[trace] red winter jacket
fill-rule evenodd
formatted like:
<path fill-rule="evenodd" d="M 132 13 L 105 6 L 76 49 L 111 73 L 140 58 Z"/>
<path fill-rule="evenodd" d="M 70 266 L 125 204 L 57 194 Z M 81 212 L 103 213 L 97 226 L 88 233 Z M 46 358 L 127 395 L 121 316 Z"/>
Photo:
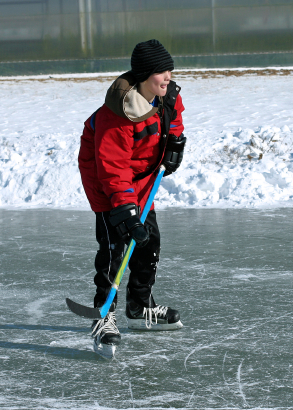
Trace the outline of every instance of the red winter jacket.
<path fill-rule="evenodd" d="M 153 107 L 137 91 L 135 81 L 131 73 L 125 73 L 114 82 L 108 91 L 104 105 L 87 119 L 81 138 L 81 146 L 78 160 L 84 189 L 93 211 L 98 212 L 109 211 L 114 207 L 128 203 L 135 203 L 143 208 L 155 179 L 155 171 L 162 161 L 166 143 L 169 132 L 179 137 L 183 133 L 182 114 L 184 108 L 179 94 L 180 88 L 171 80 L 166 94 L 161 101 L 158 108 Z"/>

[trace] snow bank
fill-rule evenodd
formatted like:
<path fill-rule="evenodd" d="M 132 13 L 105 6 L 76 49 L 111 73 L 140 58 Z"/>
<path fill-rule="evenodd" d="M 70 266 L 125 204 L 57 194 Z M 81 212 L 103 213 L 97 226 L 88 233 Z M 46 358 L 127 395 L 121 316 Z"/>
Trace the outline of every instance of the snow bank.
<path fill-rule="evenodd" d="M 177 173 L 163 179 L 156 201 L 156 208 L 168 206 L 191 207 L 260 207 L 293 206 L 293 125 L 292 102 L 293 75 L 281 76 L 276 75 L 264 76 L 246 74 L 239 76 L 205 76 L 188 74 L 182 75 L 176 73 L 176 80 L 182 88 L 181 94 L 186 108 L 184 114 L 185 134 L 188 139 L 184 161 Z M 47 207 L 90 209 L 83 191 L 77 165 L 79 143 L 84 121 L 103 103 L 106 90 L 114 79 L 109 75 L 80 78 L 61 77 L 55 78 L 41 77 L 33 79 L 26 78 L 0 79 L 0 207 Z"/>
<path fill-rule="evenodd" d="M 202 135 L 198 143 L 204 138 L 212 140 L 209 145 L 205 144 L 197 148 L 192 139 L 189 140 L 183 166 L 172 178 L 163 180 L 162 186 L 159 191 L 158 200 L 161 205 L 170 203 L 175 206 L 241 207 L 284 206 L 291 206 L 293 198 L 293 133 L 287 125 L 281 128 L 268 126 L 255 129 L 240 129 L 233 133 L 225 131 L 215 138 L 211 138 L 207 135 Z"/>

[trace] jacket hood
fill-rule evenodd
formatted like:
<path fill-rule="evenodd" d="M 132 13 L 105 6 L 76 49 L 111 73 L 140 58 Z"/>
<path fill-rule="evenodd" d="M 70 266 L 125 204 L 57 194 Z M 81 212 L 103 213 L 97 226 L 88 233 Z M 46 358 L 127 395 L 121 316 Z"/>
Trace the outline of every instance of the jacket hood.
<path fill-rule="evenodd" d="M 126 118 L 134 122 L 141 122 L 153 116 L 158 111 L 158 107 L 154 107 L 137 91 L 137 81 L 131 72 L 126 72 L 116 79 L 107 92 L 105 100 L 105 105 L 116 114 L 121 117 Z"/>

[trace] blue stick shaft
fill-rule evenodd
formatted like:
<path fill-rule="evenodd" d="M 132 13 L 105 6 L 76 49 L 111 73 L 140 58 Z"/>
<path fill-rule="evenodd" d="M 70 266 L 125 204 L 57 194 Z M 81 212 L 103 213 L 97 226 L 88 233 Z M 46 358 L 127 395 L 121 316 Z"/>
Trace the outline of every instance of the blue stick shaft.
<path fill-rule="evenodd" d="M 107 314 L 110 308 L 118 289 L 125 271 L 128 265 L 129 261 L 131 257 L 136 244 L 135 240 L 133 238 L 129 244 L 123 259 L 117 273 L 112 286 L 106 300 L 105 304 L 100 308 L 101 317 L 104 318 Z M 160 169 L 146 203 L 140 219 L 142 223 L 144 223 L 151 207 L 155 196 L 158 190 L 160 183 L 165 171 L 165 167 L 161 165 Z"/>
<path fill-rule="evenodd" d="M 151 207 L 154 199 L 157 192 L 165 171 L 165 167 L 163 166 L 161 166 L 158 174 L 155 181 L 144 208 L 143 212 L 141 216 L 141 222 L 144 223 Z"/>

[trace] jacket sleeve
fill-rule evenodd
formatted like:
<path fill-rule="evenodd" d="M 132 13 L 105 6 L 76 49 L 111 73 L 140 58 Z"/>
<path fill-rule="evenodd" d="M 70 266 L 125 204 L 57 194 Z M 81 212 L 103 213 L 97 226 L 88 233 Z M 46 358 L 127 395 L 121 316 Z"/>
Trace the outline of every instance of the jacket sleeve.
<path fill-rule="evenodd" d="M 185 109 L 183 105 L 181 96 L 178 94 L 175 105 L 173 113 L 171 120 L 169 134 L 172 134 L 177 136 L 178 137 L 181 135 L 184 129 L 182 117 L 182 113 Z"/>
<path fill-rule="evenodd" d="M 112 121 L 105 120 L 100 122 L 95 134 L 95 156 L 97 167 L 98 178 L 102 185 L 104 193 L 108 196 L 111 201 L 111 205 L 114 207 L 132 202 L 137 204 L 138 200 L 132 184 L 133 178 L 133 174 L 131 166 L 131 160 L 133 149 L 133 145 L 134 141 L 128 126 L 119 125 Z"/>

